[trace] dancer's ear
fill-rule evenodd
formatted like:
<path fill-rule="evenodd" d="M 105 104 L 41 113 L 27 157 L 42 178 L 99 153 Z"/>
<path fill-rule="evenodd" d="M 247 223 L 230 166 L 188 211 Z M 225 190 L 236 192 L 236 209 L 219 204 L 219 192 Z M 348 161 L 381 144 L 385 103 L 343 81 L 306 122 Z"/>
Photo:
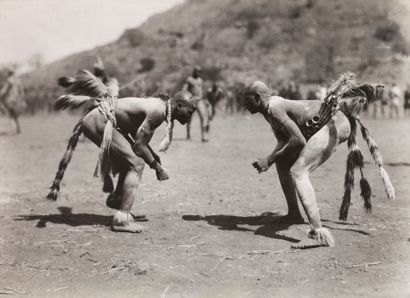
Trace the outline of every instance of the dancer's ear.
<path fill-rule="evenodd" d="M 260 93 L 255 93 L 254 98 L 255 96 L 255 102 L 259 105 L 262 100 L 262 97 Z"/>

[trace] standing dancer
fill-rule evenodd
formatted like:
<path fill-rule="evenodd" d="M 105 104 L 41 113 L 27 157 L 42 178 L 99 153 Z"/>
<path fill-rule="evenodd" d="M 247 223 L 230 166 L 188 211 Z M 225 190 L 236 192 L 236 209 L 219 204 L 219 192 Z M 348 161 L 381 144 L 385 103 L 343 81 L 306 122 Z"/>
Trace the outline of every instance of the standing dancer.
<path fill-rule="evenodd" d="M 202 142 L 206 142 L 205 135 L 209 130 L 210 114 L 210 104 L 207 99 L 203 97 L 203 81 L 201 77 L 201 67 L 195 66 L 193 70 L 192 76 L 188 77 L 182 89 L 189 92 L 193 95 L 193 99 L 196 105 L 196 109 L 198 113 L 200 121 L 200 125 L 201 139 Z M 191 121 L 189 121 L 186 126 L 187 130 L 187 140 L 191 139 L 190 130 Z"/>

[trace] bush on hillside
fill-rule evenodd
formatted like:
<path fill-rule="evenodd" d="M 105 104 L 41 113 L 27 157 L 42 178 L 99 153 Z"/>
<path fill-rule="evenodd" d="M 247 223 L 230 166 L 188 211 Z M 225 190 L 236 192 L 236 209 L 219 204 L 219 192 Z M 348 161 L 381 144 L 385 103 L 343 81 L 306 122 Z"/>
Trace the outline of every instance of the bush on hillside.
<path fill-rule="evenodd" d="M 139 46 L 140 45 L 146 40 L 146 36 L 140 29 L 136 28 L 132 29 L 127 29 L 120 38 L 120 42 L 122 40 L 126 40 L 129 44 L 130 46 L 134 48 Z"/>

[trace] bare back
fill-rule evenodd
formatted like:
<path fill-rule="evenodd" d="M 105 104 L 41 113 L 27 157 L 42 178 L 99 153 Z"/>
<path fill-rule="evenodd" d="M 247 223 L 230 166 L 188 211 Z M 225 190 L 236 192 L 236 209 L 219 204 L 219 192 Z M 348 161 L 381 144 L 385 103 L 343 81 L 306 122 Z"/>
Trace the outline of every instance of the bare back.
<path fill-rule="evenodd" d="M 144 98 L 129 97 L 125 98 L 120 98 L 117 100 L 115 114 L 117 122 L 117 126 L 125 133 L 128 134 L 135 135 L 137 131 L 143 124 L 146 129 L 153 131 L 165 121 L 166 117 L 166 105 L 160 98 Z M 106 121 L 105 117 L 101 114 L 97 108 L 96 108 L 83 118 L 84 125 L 92 125 L 97 129 L 99 133 L 103 133 L 105 127 Z"/>
<path fill-rule="evenodd" d="M 319 111 L 322 101 L 318 100 L 302 100 L 296 101 L 285 99 L 279 96 L 272 96 L 269 101 L 268 112 L 264 115 L 266 120 L 269 122 L 277 138 L 282 140 L 286 140 L 290 137 L 286 135 L 282 128 L 283 123 L 289 119 L 296 123 L 299 128 L 305 124 L 307 120 L 313 117 Z"/>
<path fill-rule="evenodd" d="M 203 81 L 200 77 L 196 78 L 195 78 L 191 76 L 187 79 L 186 84 L 185 84 L 183 89 L 188 91 L 192 94 L 199 99 L 202 99 L 203 97 Z"/>

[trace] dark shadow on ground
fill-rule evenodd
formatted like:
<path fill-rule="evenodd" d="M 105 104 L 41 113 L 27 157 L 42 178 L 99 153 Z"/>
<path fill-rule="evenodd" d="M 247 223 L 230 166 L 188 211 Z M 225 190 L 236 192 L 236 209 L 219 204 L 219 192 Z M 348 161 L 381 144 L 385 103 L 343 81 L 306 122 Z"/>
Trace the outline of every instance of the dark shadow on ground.
<path fill-rule="evenodd" d="M 394 167 L 403 166 L 408 167 L 406 166 L 410 166 L 410 162 L 387 162 L 389 163 L 384 163 L 384 165 Z M 374 163 L 370 161 L 366 161 L 363 163 L 368 164 L 372 164 Z"/>
<path fill-rule="evenodd" d="M 39 220 L 35 227 L 41 228 L 45 228 L 48 222 L 55 224 L 63 224 L 75 227 L 79 226 L 96 225 L 107 226 L 111 226 L 112 222 L 112 215 L 101 215 L 84 213 L 72 214 L 72 208 L 66 207 L 58 207 L 60 214 L 34 215 L 18 215 L 13 219 L 16 221 L 30 221 Z M 135 221 L 146 221 L 145 216 L 134 216 Z"/>
<path fill-rule="evenodd" d="M 172 139 L 174 140 L 173 141 L 191 142 L 194 143 L 206 143 L 210 141 L 209 139 L 204 140 L 206 141 L 201 141 L 200 138 L 196 139 L 195 138 L 193 139 L 188 139 L 180 137 L 176 137 Z"/>
<path fill-rule="evenodd" d="M 267 212 L 257 216 L 251 216 L 247 217 L 227 215 L 209 215 L 205 216 L 197 215 L 185 215 L 181 218 L 186 221 L 206 221 L 210 225 L 218 226 L 221 230 L 229 230 L 250 232 L 254 232 L 255 235 L 261 235 L 266 237 L 288 241 L 293 243 L 297 243 L 301 240 L 283 235 L 277 233 L 280 231 L 286 230 L 293 224 L 279 223 L 274 222 L 283 216 L 276 213 Z M 261 226 L 254 230 L 243 227 L 239 227 L 239 225 Z"/>
<path fill-rule="evenodd" d="M 390 163 L 385 163 L 385 165 L 394 167 L 401 166 L 410 166 L 410 163 L 408 162 L 388 162 Z"/>
<path fill-rule="evenodd" d="M 337 221 L 325 219 L 322 219 L 322 222 L 327 223 L 329 223 L 328 224 L 324 224 L 323 226 L 329 229 L 336 230 L 352 232 L 358 233 L 364 235 L 370 235 L 370 233 L 360 229 L 351 228 L 342 227 L 344 226 L 361 226 L 357 223 L 354 223 L 341 221 Z M 343 226 L 341 227 L 337 227 L 329 224 L 335 224 Z"/>

